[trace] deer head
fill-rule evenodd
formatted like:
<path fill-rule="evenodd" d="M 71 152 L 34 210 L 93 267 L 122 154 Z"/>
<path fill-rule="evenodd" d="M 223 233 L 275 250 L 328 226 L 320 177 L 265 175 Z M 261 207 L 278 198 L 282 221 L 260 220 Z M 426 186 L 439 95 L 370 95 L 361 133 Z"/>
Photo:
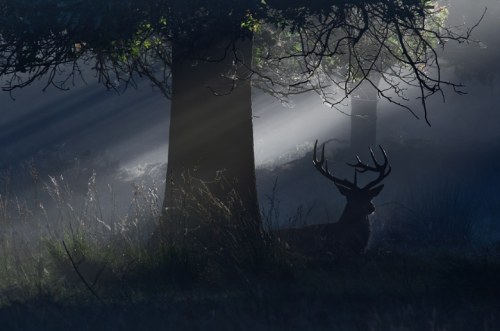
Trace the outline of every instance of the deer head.
<path fill-rule="evenodd" d="M 325 145 L 322 146 L 321 160 L 317 160 L 317 145 L 318 141 L 316 140 L 314 147 L 313 158 L 313 165 L 319 172 L 334 183 L 342 195 L 345 196 L 348 202 L 352 202 L 358 204 L 358 207 L 361 207 L 362 201 L 370 201 L 380 193 L 384 186 L 385 185 L 376 186 L 391 173 L 391 165 L 388 166 L 388 161 L 386 153 L 380 145 L 379 146 L 384 158 L 384 163 L 380 165 L 377 161 L 371 148 L 369 148 L 370 154 L 375 165 L 373 167 L 361 162 L 360 158 L 356 155 L 357 163 L 353 164 L 346 163 L 347 165 L 355 168 L 354 177 L 354 182 L 349 181 L 346 179 L 340 179 L 332 175 L 328 169 L 328 163 L 325 159 L 324 155 L 325 151 Z M 367 172 L 369 171 L 378 173 L 378 177 L 361 188 L 357 184 L 357 174 Z M 368 215 L 375 211 L 373 206 L 360 209 L 370 211 Z"/>
<path fill-rule="evenodd" d="M 273 231 L 274 235 L 283 240 L 294 250 L 315 254 L 347 249 L 356 252 L 363 252 L 367 248 L 371 233 L 371 226 L 368 216 L 376 210 L 371 200 L 380 193 L 385 185 L 378 185 L 389 175 L 391 171 L 385 151 L 379 146 L 384 158 L 384 164 L 378 164 L 371 148 L 370 153 L 375 166 L 370 166 L 361 162 L 357 155 L 357 164 L 347 164 L 355 169 L 353 182 L 333 176 L 328 169 L 328 164 L 324 157 L 325 147 L 323 143 L 321 159 L 317 160 L 317 140 L 315 141 L 313 157 L 313 164 L 319 172 L 334 183 L 342 195 L 346 197 L 347 203 L 341 217 L 336 223 L 316 224 L 298 228 L 288 229 L 280 229 Z M 357 183 L 357 173 L 374 172 L 378 173 L 378 177 L 361 188 Z"/>
<path fill-rule="evenodd" d="M 345 246 L 358 251 L 364 251 L 366 248 L 371 235 L 371 225 L 367 217 L 375 211 L 375 207 L 372 201 L 382 190 L 384 185 L 378 185 L 391 173 L 391 168 L 388 164 L 387 155 L 381 146 L 379 146 L 384 159 L 384 164 L 379 164 L 371 148 L 369 150 L 375 166 L 370 166 L 361 162 L 360 158 L 356 155 L 357 163 L 347 165 L 354 168 L 354 180 L 353 182 L 333 176 L 328 169 L 328 163 L 325 159 L 324 155 L 325 151 L 325 145 L 322 146 L 321 159 L 317 160 L 317 139 L 314 146 L 313 161 L 314 167 L 323 175 L 334 183 L 342 195 L 346 197 L 347 203 L 345 208 L 338 222 L 331 224 L 326 224 L 321 227 L 321 236 L 331 242 L 335 242 L 341 246 Z M 364 186 L 360 188 L 357 183 L 357 177 L 358 173 L 365 173 L 372 172 L 378 173 L 378 177 Z"/>

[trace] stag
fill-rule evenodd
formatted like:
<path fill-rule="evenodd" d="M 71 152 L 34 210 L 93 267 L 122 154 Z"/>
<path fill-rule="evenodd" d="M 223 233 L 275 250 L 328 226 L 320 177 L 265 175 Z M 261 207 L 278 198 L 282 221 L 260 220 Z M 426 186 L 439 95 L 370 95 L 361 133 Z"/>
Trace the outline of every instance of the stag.
<path fill-rule="evenodd" d="M 337 223 L 317 224 L 291 229 L 282 229 L 274 232 L 280 239 L 285 241 L 291 249 L 308 253 L 338 252 L 340 250 L 347 250 L 360 253 L 366 251 L 372 232 L 371 223 L 367 217 L 376 211 L 372 200 L 383 190 L 384 184 L 377 186 L 390 174 L 391 169 L 384 149 L 379 145 L 384 158 L 384 163 L 379 165 L 371 148 L 369 150 L 375 166 L 370 166 L 361 162 L 360 158 L 356 155 L 357 163 L 353 164 L 345 163 L 349 166 L 354 168 L 354 182 L 335 177 L 328 171 L 328 163 L 325 159 L 325 145 L 322 146 L 321 160 L 317 159 L 316 151 L 318 142 L 317 139 L 314 146 L 313 161 L 314 167 L 323 175 L 334 183 L 342 195 L 346 197 L 347 203 Z M 357 183 L 357 173 L 377 172 L 379 177 L 360 188 Z"/>

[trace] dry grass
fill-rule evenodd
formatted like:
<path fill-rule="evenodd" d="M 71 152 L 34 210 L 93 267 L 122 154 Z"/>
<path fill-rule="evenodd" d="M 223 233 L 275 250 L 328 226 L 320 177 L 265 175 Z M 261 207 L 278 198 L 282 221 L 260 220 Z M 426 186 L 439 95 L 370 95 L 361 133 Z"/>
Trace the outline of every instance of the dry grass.
<path fill-rule="evenodd" d="M 158 249 L 150 253 L 144 243 L 145 229 L 140 226 L 160 217 L 157 189 L 133 185 L 134 196 L 127 214 L 121 217 L 115 211 L 109 220 L 103 216 L 93 174 L 90 179 L 86 196 L 79 202 L 64 181 L 51 177 L 49 185 L 38 189 L 34 198 L 22 202 L 7 194 L 2 195 L 0 206 L 1 239 L 0 266 L 0 324 L 4 330 L 176 330 L 414 330 L 500 330 L 497 314 L 500 308 L 500 257 L 494 249 L 487 247 L 478 249 L 469 244 L 465 249 L 452 246 L 432 247 L 428 245 L 414 246 L 410 249 L 383 238 L 373 243 L 368 253 L 313 258 L 291 254 L 283 245 L 265 236 L 247 237 L 253 220 L 247 219 L 236 196 L 223 203 L 198 184 L 185 190 L 183 198 L 188 204 L 168 221 L 175 226 L 194 217 L 201 227 L 187 236 L 178 234 L 165 237 Z M 271 208 L 262 216 L 266 225 L 271 228 L 279 214 L 271 196 Z M 290 221 L 302 223 L 303 214 L 298 214 Z"/>

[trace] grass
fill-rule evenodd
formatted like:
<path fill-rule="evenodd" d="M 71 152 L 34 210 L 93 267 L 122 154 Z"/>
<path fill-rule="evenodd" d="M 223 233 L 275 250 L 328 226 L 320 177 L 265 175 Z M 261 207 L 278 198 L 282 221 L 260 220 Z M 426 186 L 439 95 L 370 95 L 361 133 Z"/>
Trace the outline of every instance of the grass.
<path fill-rule="evenodd" d="M 459 192 L 449 196 L 436 194 L 440 189 L 439 185 L 422 200 L 406 194 L 404 213 L 391 216 L 405 220 L 403 228 L 396 226 L 391 233 L 389 225 L 383 230 L 393 236 L 375 236 L 369 251 L 363 255 L 351 254 L 313 258 L 288 252 L 284 246 L 264 236 L 257 240 L 249 240 L 244 230 L 250 222 L 237 208 L 222 204 L 206 190 L 185 190 L 185 199 L 192 202 L 192 209 L 181 214 L 202 216 L 203 236 L 193 236 L 189 241 L 182 237 L 168 237 L 153 253 L 144 246 L 144 230 L 140 226 L 159 216 L 157 190 L 135 185 L 133 202 L 126 215 L 119 218 L 116 211 L 110 221 L 103 218 L 93 174 L 90 179 L 86 197 L 79 202 L 59 179 L 51 178 L 49 185 L 39 189 L 36 197 L 23 203 L 3 194 L 0 209 L 2 227 L 0 259 L 0 324 L 3 330 L 240 330 L 498 330 L 500 326 L 497 314 L 500 309 L 500 256 L 491 245 L 475 245 L 472 239 L 482 224 L 473 217 L 478 209 L 459 209 L 472 198 Z M 271 228 L 279 216 L 278 207 L 270 197 L 270 210 L 263 213 L 263 222 Z M 445 228 L 451 239 L 436 241 L 426 224 L 431 217 L 438 224 L 436 236 Z M 464 215 L 466 227 L 451 228 L 446 215 Z M 308 213 L 300 210 L 290 223 L 301 224 Z M 469 238 L 462 242 L 464 230 Z"/>
<path fill-rule="evenodd" d="M 477 264 L 477 256 L 450 260 L 449 252 L 426 258 L 400 253 L 396 254 L 373 254 L 342 261 L 308 261 L 307 265 L 294 268 L 295 278 L 287 280 L 232 274 L 230 279 L 197 279 L 189 288 L 183 288 L 168 278 L 171 283 L 167 284 L 147 278 L 132 281 L 126 286 L 111 283 L 108 288 L 99 288 L 98 292 L 105 304 L 100 304 L 80 285 L 69 290 L 65 284 L 66 297 L 59 298 L 48 293 L 6 303 L 0 311 L 0 320 L 7 329 L 29 329 L 35 326 L 39 329 L 61 330 L 69 328 L 101 330 L 116 329 L 226 329 L 302 330 L 307 329 L 350 330 L 354 329 L 397 330 L 495 330 L 498 326 L 495 316 L 498 310 L 498 287 L 494 286 L 498 272 L 498 261 L 490 260 L 491 265 Z M 141 270 L 147 274 L 158 269 Z"/>

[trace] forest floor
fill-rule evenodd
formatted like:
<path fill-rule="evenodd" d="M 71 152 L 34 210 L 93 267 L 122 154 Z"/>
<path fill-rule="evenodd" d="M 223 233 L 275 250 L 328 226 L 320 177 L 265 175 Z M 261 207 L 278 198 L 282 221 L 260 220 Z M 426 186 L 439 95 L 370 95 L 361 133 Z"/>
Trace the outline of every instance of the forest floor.
<path fill-rule="evenodd" d="M 128 260 L 128 265 L 116 265 L 105 266 L 103 261 L 93 264 L 82 257 L 80 263 L 59 265 L 53 261 L 30 273 L 31 281 L 21 285 L 5 286 L 0 292 L 0 323 L 2 330 L 267 330 L 500 330 L 500 256 L 492 249 L 484 249 L 479 252 L 468 250 L 425 248 L 406 250 L 386 246 L 373 248 L 364 255 L 329 256 L 313 259 L 293 255 L 273 266 L 262 260 L 263 265 L 227 265 L 223 268 L 213 268 L 204 261 L 195 259 L 173 248 L 159 259 L 164 262 Z M 26 278 L 30 270 L 24 269 L 24 275 L 19 274 L 19 278 Z"/>
<path fill-rule="evenodd" d="M 22 184 L 34 181 L 34 196 L 21 202 L 7 187 L 15 181 L 5 180 L 7 189 L 0 196 L 0 330 L 156 330 L 441 330 L 500 330 L 500 227 L 497 221 L 500 217 L 497 162 L 482 162 L 492 153 L 484 153 L 485 158 L 475 157 L 482 164 L 494 164 L 475 178 L 468 168 L 463 171 L 468 177 L 455 175 L 449 182 L 433 167 L 430 175 L 412 175 L 407 186 L 403 175 L 393 174 L 394 187 L 408 190 L 385 189 L 386 196 L 372 217 L 374 232 L 369 250 L 363 254 L 336 253 L 312 258 L 290 252 L 283 243 L 269 240 L 251 240 L 237 233 L 246 223 L 212 196 L 195 196 L 186 191 L 186 201 L 198 203 L 194 216 L 206 211 L 207 233 L 202 246 L 175 240 L 152 252 L 145 248 L 144 241 L 152 231 L 143 224 L 154 224 L 159 220 L 161 200 L 157 189 L 134 185 L 133 200 L 125 215 L 117 216 L 113 198 L 110 209 L 103 211 L 93 173 L 88 180 L 81 180 L 83 191 L 88 190 L 80 202 L 62 180 L 51 176 L 47 186 L 37 188 L 42 172 L 33 169 Z M 280 219 L 277 201 L 270 199 L 270 206 L 262 220 L 266 228 L 275 228 Z M 303 172 L 299 165 L 287 167 L 289 173 L 280 172 L 280 178 L 299 178 Z M 409 155 L 400 158 L 409 164 L 399 168 L 406 169 L 420 157 Z M 292 217 L 290 226 L 303 224 L 302 213 Z M 271 183 L 278 174 L 270 172 L 265 179 Z M 311 167 L 309 157 L 305 166 Z"/>

